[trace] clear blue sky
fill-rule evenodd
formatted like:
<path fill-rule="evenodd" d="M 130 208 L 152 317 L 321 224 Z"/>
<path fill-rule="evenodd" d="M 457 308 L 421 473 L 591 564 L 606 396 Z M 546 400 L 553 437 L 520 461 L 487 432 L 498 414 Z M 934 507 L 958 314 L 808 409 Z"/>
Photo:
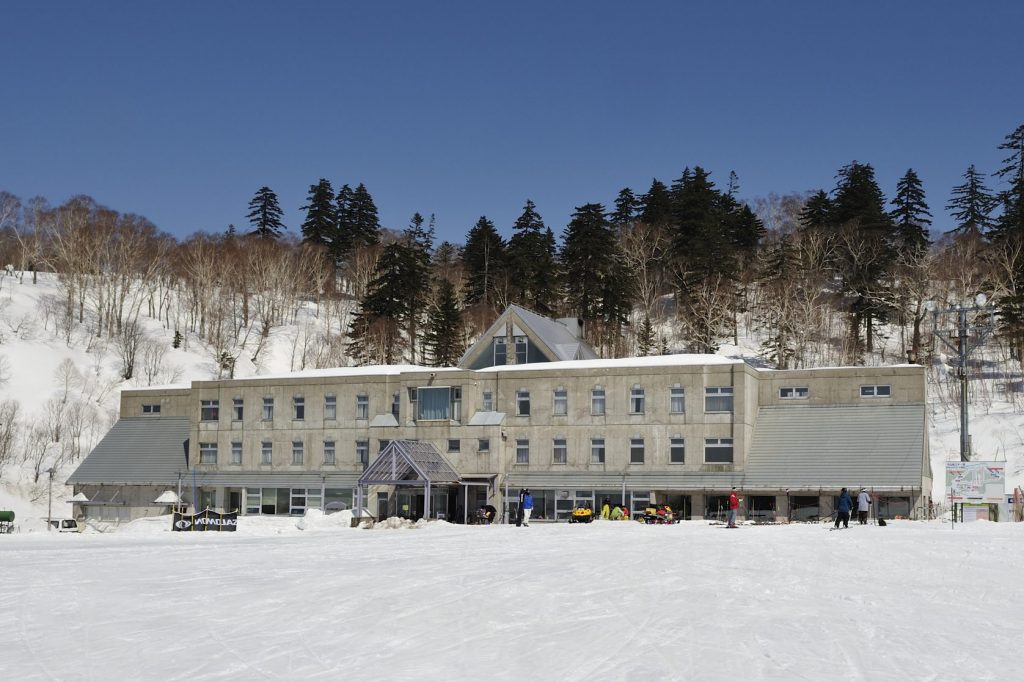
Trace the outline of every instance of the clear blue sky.
<path fill-rule="evenodd" d="M 278 192 L 290 232 L 298 233 L 306 191 L 320 178 L 368 186 L 386 227 L 404 228 L 413 212 L 436 213 L 438 238 L 461 241 L 480 214 L 491 217 L 506 237 L 528 197 L 559 236 L 575 206 L 594 201 L 610 204 L 622 186 L 645 192 L 654 176 L 671 183 L 685 166 L 702 165 L 723 185 L 731 169 L 739 174 L 742 198 L 834 187 L 835 170 L 854 159 L 873 164 L 887 197 L 908 166 L 919 171 L 939 230 L 948 227 L 943 206 L 969 163 L 990 174 L 1001 156 L 996 147 L 1024 118 L 1024 3 L 1018 2 L 520 2 L 426 2 L 32 2 L 4 3 L 0 16 L 0 188 L 26 198 L 40 193 L 56 203 L 81 192 L 119 211 L 140 213 L 179 238 L 197 231 L 221 231 L 230 223 L 247 229 L 246 207 L 256 189 L 266 184 Z"/>

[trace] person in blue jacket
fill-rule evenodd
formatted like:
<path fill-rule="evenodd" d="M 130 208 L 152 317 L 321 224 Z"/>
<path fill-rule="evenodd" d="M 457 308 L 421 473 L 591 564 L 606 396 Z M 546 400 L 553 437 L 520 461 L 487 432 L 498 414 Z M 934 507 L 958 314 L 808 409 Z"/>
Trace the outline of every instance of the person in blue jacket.
<path fill-rule="evenodd" d="M 839 528 L 841 521 L 844 528 L 848 528 L 852 506 L 852 500 L 846 487 L 841 490 L 838 502 L 835 524 L 835 528 Z"/>
<path fill-rule="evenodd" d="M 524 492 L 522 499 L 523 519 L 523 525 L 528 526 L 533 507 L 533 496 L 527 488 Z"/>

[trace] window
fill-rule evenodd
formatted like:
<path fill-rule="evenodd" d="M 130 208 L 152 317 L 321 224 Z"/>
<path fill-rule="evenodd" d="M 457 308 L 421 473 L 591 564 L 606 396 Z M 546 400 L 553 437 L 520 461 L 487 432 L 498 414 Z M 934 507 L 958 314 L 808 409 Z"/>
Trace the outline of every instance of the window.
<path fill-rule="evenodd" d="M 780 399 L 806 399 L 809 395 L 809 391 L 808 387 L 780 387 L 779 394 Z"/>
<path fill-rule="evenodd" d="M 200 456 L 199 463 L 213 465 L 217 464 L 217 443 L 201 443 L 199 445 Z"/>
<path fill-rule="evenodd" d="M 160 414 L 161 409 L 161 405 L 157 404 L 143 404 L 142 407 L 142 414 L 149 414 L 153 415 Z"/>
<path fill-rule="evenodd" d="M 304 446 L 302 441 L 292 441 L 292 465 L 302 465 L 304 457 Z"/>
<path fill-rule="evenodd" d="M 605 438 L 591 438 L 591 463 L 596 464 L 605 464 Z"/>
<path fill-rule="evenodd" d="M 461 420 L 461 387 L 421 387 L 416 390 L 417 401 L 416 399 L 417 420 L 434 421 Z"/>
<path fill-rule="evenodd" d="M 733 438 L 705 438 L 705 451 L 704 458 L 706 463 L 733 463 Z"/>
<path fill-rule="evenodd" d="M 304 420 L 304 397 L 300 396 L 293 396 L 293 420 Z"/>
<path fill-rule="evenodd" d="M 244 413 L 244 402 L 242 398 L 233 398 L 232 411 L 232 421 L 243 421 Z"/>
<path fill-rule="evenodd" d="M 529 439 L 516 439 L 516 464 L 529 464 Z"/>
<path fill-rule="evenodd" d="M 201 400 L 201 421 L 217 421 L 219 417 L 219 401 L 215 400 Z"/>
<path fill-rule="evenodd" d="M 530 416 L 530 395 L 528 390 L 524 389 L 520 389 L 516 391 L 517 411 L 517 416 Z"/>
<path fill-rule="evenodd" d="M 325 395 L 324 402 L 324 420 L 337 420 L 337 400 L 335 395 Z"/>
<path fill-rule="evenodd" d="M 447 444 L 447 451 L 451 453 L 456 453 L 460 452 L 461 444 L 460 439 L 448 439 Z"/>
<path fill-rule="evenodd" d="M 605 413 L 605 391 L 602 386 L 596 386 L 591 392 L 591 411 L 593 416 L 603 416 Z"/>
<path fill-rule="evenodd" d="M 675 436 L 670 439 L 670 456 L 669 460 L 671 464 L 685 464 L 685 439 L 681 437 Z"/>
<path fill-rule="evenodd" d="M 369 447 L 369 440 L 357 440 L 355 445 L 357 461 L 363 465 L 368 465 Z"/>
<path fill-rule="evenodd" d="M 262 418 L 265 421 L 272 421 L 274 416 L 274 397 L 263 397 Z"/>
<path fill-rule="evenodd" d="M 365 394 L 359 394 L 356 398 L 356 406 L 355 419 L 368 419 L 369 411 L 369 397 Z"/>
<path fill-rule="evenodd" d="M 891 397 L 891 385 L 865 385 L 860 387 L 860 393 L 861 397 Z"/>
<path fill-rule="evenodd" d="M 245 488 L 245 514 L 261 514 L 261 488 Z"/>
<path fill-rule="evenodd" d="M 494 410 L 493 391 L 484 391 L 482 394 L 482 411 L 489 412 Z"/>
<path fill-rule="evenodd" d="M 292 488 L 290 491 L 290 498 L 289 515 L 304 515 L 307 509 L 320 509 L 322 506 L 322 499 L 321 490 L 317 488 L 302 489 Z"/>
<path fill-rule="evenodd" d="M 733 387 L 705 387 L 705 412 L 733 412 Z"/>
<path fill-rule="evenodd" d="M 678 385 L 670 388 L 670 401 L 669 412 L 675 414 L 680 414 L 685 412 L 685 389 Z"/>
<path fill-rule="evenodd" d="M 478 439 L 478 452 L 489 452 L 489 439 Z"/>
<path fill-rule="evenodd" d="M 553 456 L 552 463 L 558 465 L 562 465 L 567 464 L 567 440 L 563 437 L 553 439 Z"/>
<path fill-rule="evenodd" d="M 272 465 L 272 442 L 268 441 L 262 441 L 261 446 L 261 456 L 260 463 L 263 465 Z"/>
<path fill-rule="evenodd" d="M 386 447 L 390 444 L 391 440 L 389 439 L 379 439 L 379 446 L 378 453 L 383 452 Z"/>
<path fill-rule="evenodd" d="M 494 337 L 494 345 L 493 362 L 495 366 L 503 365 L 507 364 L 506 337 Z"/>
<path fill-rule="evenodd" d="M 524 336 L 516 336 L 514 339 L 515 346 L 516 364 L 526 364 L 528 361 L 528 339 Z"/>
<path fill-rule="evenodd" d="M 644 439 L 641 437 L 634 437 L 630 439 L 630 464 L 644 464 Z"/>
<path fill-rule="evenodd" d="M 324 450 L 323 463 L 327 466 L 332 466 L 336 464 L 336 452 L 335 441 L 331 440 L 324 440 Z"/>
<path fill-rule="evenodd" d="M 634 385 L 631 390 L 630 401 L 630 414 L 643 414 L 645 410 L 645 390 L 639 385 Z"/>
<path fill-rule="evenodd" d="M 554 390 L 553 415 L 558 416 L 567 416 L 567 392 L 565 388 L 560 387 Z"/>
<path fill-rule="evenodd" d="M 231 443 L 231 465 L 242 465 L 242 443 L 237 441 Z"/>
<path fill-rule="evenodd" d="M 392 400 L 391 413 L 394 418 L 397 422 L 400 422 L 400 398 L 401 394 L 399 390 L 393 393 Z"/>

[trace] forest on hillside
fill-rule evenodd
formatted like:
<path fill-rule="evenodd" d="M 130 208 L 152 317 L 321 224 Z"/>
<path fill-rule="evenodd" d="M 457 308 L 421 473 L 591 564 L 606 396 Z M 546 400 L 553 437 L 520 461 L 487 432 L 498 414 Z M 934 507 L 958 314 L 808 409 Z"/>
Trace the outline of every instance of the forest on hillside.
<path fill-rule="evenodd" d="M 735 172 L 718 182 L 701 166 L 686 167 L 674 181 L 653 180 L 647 189 L 624 188 L 611 201 L 580 204 L 558 237 L 529 199 L 506 239 L 485 215 L 469 228 L 463 243 L 436 242 L 434 219 L 417 213 L 403 230 L 381 226 L 374 201 L 365 185 L 333 187 L 328 178 L 310 185 L 302 225 L 287 228 L 274 190 L 262 186 L 248 205 L 249 228 L 175 239 L 141 216 L 121 213 L 80 195 L 56 206 L 39 197 L 24 199 L 0 191 L 0 257 L 9 274 L 28 284 L 40 271 L 57 273 L 60 289 L 40 310 L 45 325 L 69 341 L 73 329 L 85 327 L 91 337 L 113 342 L 128 380 L 156 350 L 139 325 L 140 315 L 156 319 L 173 333 L 175 345 L 200 339 L 226 377 L 243 352 L 255 363 L 275 326 L 293 323 L 303 306 L 314 306 L 320 329 L 301 349 L 300 367 L 407 362 L 438 366 L 454 364 L 466 347 L 507 305 L 516 303 L 547 316 L 581 318 L 586 339 L 605 357 L 673 352 L 713 352 L 745 331 L 757 334 L 764 363 L 780 368 L 922 360 L 931 350 L 928 300 L 948 307 L 987 293 L 997 330 L 996 342 L 1007 359 L 1019 360 L 1024 350 L 1024 128 L 1022 124 L 997 145 L 1006 155 L 1000 167 L 985 172 L 970 164 L 961 184 L 929 199 L 915 170 L 909 168 L 888 195 L 878 184 L 871 164 L 852 160 L 818 191 L 741 200 Z M 948 209 L 956 224 L 933 228 L 932 205 Z"/>

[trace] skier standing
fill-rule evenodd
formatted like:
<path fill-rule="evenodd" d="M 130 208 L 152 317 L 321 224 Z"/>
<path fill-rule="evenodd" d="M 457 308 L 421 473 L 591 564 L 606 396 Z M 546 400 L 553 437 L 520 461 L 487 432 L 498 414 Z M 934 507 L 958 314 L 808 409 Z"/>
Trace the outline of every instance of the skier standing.
<path fill-rule="evenodd" d="M 533 498 L 529 490 L 525 488 L 522 498 L 523 526 L 528 526 L 533 507 Z"/>
<path fill-rule="evenodd" d="M 737 528 L 736 520 L 739 504 L 739 499 L 735 487 L 733 487 L 729 498 L 728 528 Z"/>
<path fill-rule="evenodd" d="M 840 522 L 842 522 L 844 528 L 848 528 L 852 504 L 852 500 L 846 487 L 843 487 L 838 501 L 835 525 L 836 530 L 840 527 Z"/>
<path fill-rule="evenodd" d="M 857 502 L 858 504 L 858 519 L 860 524 L 863 525 L 867 524 L 868 513 L 872 500 L 866 488 L 862 488 L 858 496 Z"/>

